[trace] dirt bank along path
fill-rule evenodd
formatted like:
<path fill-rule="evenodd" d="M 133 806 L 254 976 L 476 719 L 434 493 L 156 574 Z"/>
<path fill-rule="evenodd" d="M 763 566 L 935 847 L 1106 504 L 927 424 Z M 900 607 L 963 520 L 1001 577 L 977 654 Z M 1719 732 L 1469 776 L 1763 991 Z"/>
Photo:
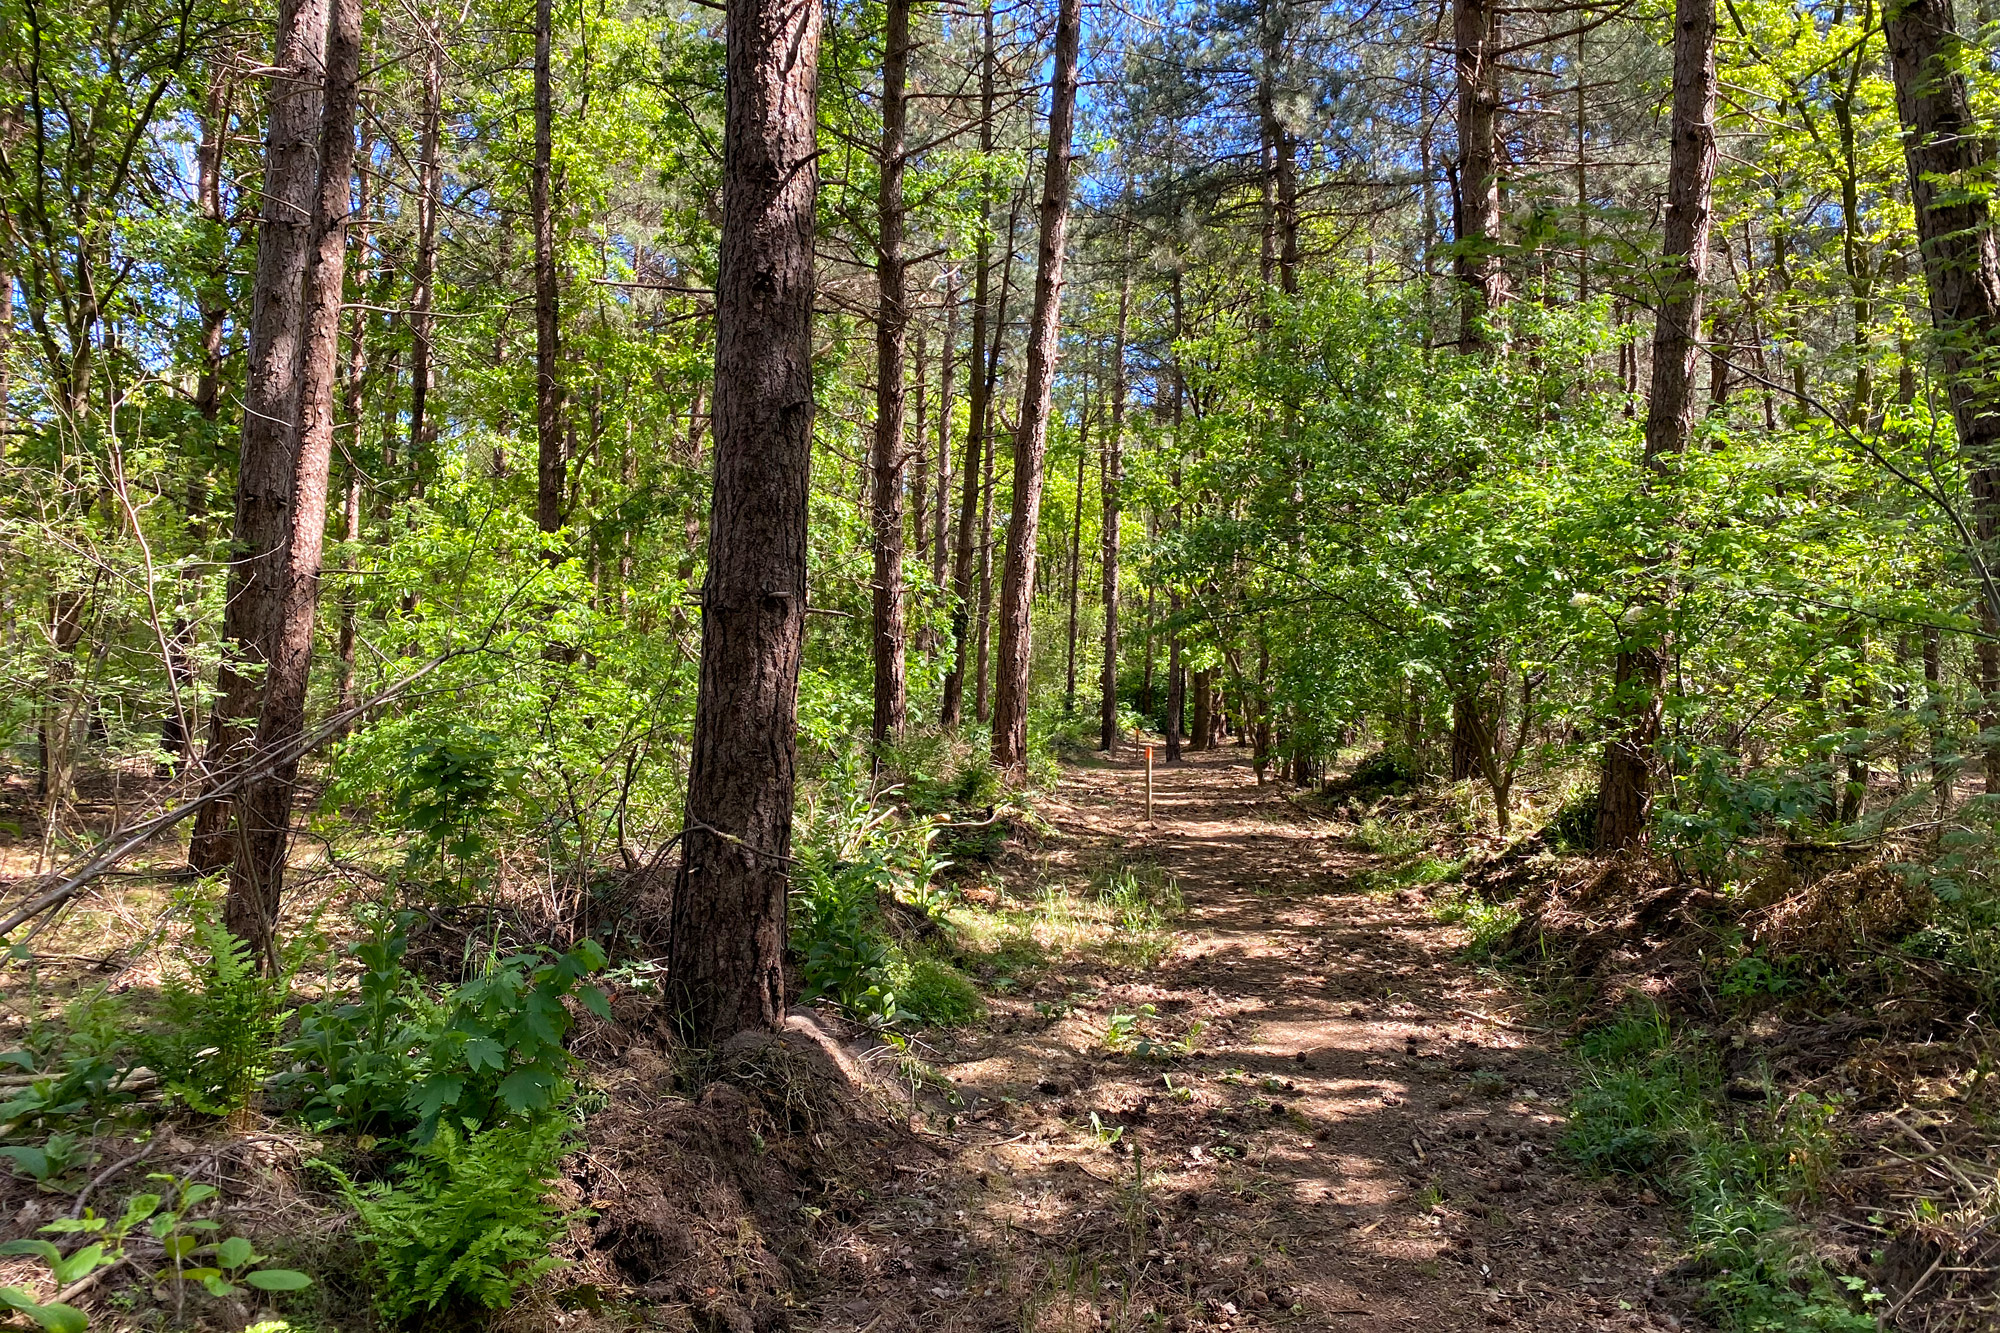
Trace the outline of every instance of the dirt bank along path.
<path fill-rule="evenodd" d="M 874 1242 L 824 1257 L 844 1293 L 818 1301 L 818 1328 L 1220 1329 L 1459 1330 L 1510 1325 L 1537 1330 L 1693 1327 L 1651 1293 L 1674 1253 L 1668 1210 L 1632 1187 L 1578 1180 L 1557 1153 L 1570 1072 L 1557 1038 L 1507 1017 L 1522 1012 L 1503 986 L 1458 958 L 1460 931 L 1434 923 L 1414 894 L 1371 894 L 1356 880 L 1375 860 L 1347 847 L 1339 826 L 1301 814 L 1231 746 L 1155 772 L 1155 822 L 1143 821 L 1143 761 L 1129 745 L 1118 761 L 1070 767 L 1044 812 L 1055 832 L 1002 866 L 1013 897 L 1122 864 L 1174 879 L 1187 904 L 1163 956 L 1150 967 L 1108 957 L 1047 972 L 1029 994 L 1001 997 L 986 1028 L 930 1052 L 959 1105 L 921 1119 L 937 1165 L 899 1167 L 903 1184 L 859 1230 Z M 1106 1037 L 1119 1015 L 1132 1015 L 1127 1040 Z M 1191 1053 L 1173 1046 L 1199 1020 Z"/>

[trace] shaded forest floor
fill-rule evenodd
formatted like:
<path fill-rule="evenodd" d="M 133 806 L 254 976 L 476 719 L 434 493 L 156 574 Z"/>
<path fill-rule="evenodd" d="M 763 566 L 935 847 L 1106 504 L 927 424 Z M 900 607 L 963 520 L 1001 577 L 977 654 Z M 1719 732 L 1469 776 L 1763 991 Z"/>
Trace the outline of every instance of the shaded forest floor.
<path fill-rule="evenodd" d="M 1353 849 L 1337 828 L 1296 808 L 1276 785 L 1259 789 L 1243 752 L 1226 747 L 1156 771 L 1155 822 L 1143 820 L 1143 759 L 1130 747 L 1117 761 L 1073 765 L 1039 810 L 1051 827 L 1037 845 L 1012 848 L 1000 867 L 1016 891 L 1121 864 L 1172 878 L 1186 904 L 1169 949 L 1150 966 L 1072 966 L 994 1004 L 990 1023 L 927 1052 L 937 1082 L 917 1085 L 919 1154 L 895 1166 L 897 1185 L 815 1260 L 810 1326 L 827 1330 L 1295 1327 L 1350 1330 L 1687 1327 L 1684 1303 L 1657 1288 L 1678 1251 L 1670 1211 L 1638 1187 L 1582 1180 L 1554 1156 L 1571 1069 L 1555 1036 L 1509 1018 L 1519 1003 L 1502 983 L 1461 960 L 1462 931 L 1435 922 L 1411 890 L 1369 891 L 1379 859 Z"/>

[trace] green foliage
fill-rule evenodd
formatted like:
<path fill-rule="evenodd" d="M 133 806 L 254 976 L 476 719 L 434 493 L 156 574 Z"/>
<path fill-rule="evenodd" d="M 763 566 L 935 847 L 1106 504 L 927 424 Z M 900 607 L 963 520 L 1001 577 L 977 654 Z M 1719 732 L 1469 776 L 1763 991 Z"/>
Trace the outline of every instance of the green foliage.
<path fill-rule="evenodd" d="M 39 1146 L 27 1145 L 0 1145 L 0 1158 L 8 1159 L 14 1172 L 35 1181 L 40 1188 L 62 1191 L 68 1188 L 65 1178 L 72 1172 L 89 1166 L 98 1160 L 99 1155 L 86 1149 L 83 1143 L 73 1134 L 55 1133 Z"/>
<path fill-rule="evenodd" d="M 184 1283 L 197 1282 L 213 1297 L 235 1297 L 250 1289 L 268 1292 L 291 1292 L 311 1285 L 312 1278 L 296 1270 L 266 1266 L 268 1257 L 257 1253 L 249 1239 L 236 1235 L 223 1235 L 224 1227 L 213 1219 L 190 1216 L 195 1209 L 219 1196 L 215 1186 L 157 1173 L 148 1177 L 164 1192 L 133 1195 L 117 1218 L 100 1216 L 86 1208 L 80 1217 L 60 1219 L 39 1228 L 41 1235 L 78 1236 L 82 1242 L 66 1255 L 55 1241 L 31 1238 L 0 1244 L 0 1255 L 32 1255 L 46 1264 L 52 1284 L 62 1290 L 99 1270 L 126 1261 L 128 1243 L 141 1225 L 165 1261 L 151 1281 L 171 1287 L 178 1314 Z M 83 1313 L 63 1304 L 37 1305 L 19 1288 L 0 1288 L 0 1304 L 19 1311 L 50 1333 L 80 1333 L 89 1323 Z"/>
<path fill-rule="evenodd" d="M 52 1130 L 59 1124 L 97 1117 L 129 1098 L 120 1088 L 130 1069 L 132 1039 L 130 1016 L 119 999 L 98 991 L 83 995 L 66 1006 L 60 1021 L 49 1022 L 36 1013 L 23 1048 L 0 1052 L 0 1065 L 11 1065 L 30 1074 L 41 1073 L 0 1103 L 0 1126 Z"/>
<path fill-rule="evenodd" d="M 279 1080 L 304 1094 L 299 1113 L 312 1124 L 374 1134 L 413 1133 L 419 1143 L 428 1140 L 447 1121 L 469 1130 L 544 1115 L 554 1107 L 571 1060 L 563 1044 L 574 1019 L 564 1001 L 571 996 L 593 1012 L 609 1016 L 603 990 L 583 980 L 607 963 L 601 947 L 588 938 L 567 954 L 538 949 L 488 960 L 480 975 L 438 1000 L 431 999 L 402 963 L 412 914 L 378 917 L 370 937 L 352 950 L 362 969 L 355 999 L 307 1006 L 296 1038 L 286 1047 L 302 1067 Z"/>
<path fill-rule="evenodd" d="M 161 1023 L 142 1043 L 147 1061 L 158 1071 L 171 1096 L 203 1114 L 229 1117 L 251 1105 L 273 1065 L 282 1031 L 292 1011 L 286 1007 L 290 978 L 263 976 L 248 943 L 231 934 L 210 908 L 197 906 L 190 922 L 190 944 L 181 951 L 179 972 L 169 976 L 162 990 Z"/>
<path fill-rule="evenodd" d="M 1672 1033 L 1663 1014 L 1651 1004 L 1636 1003 L 1577 1043 L 1589 1081 L 1572 1098 L 1564 1147 L 1587 1171 L 1645 1176 L 1685 1202 L 1696 1262 L 1706 1277 L 1711 1317 L 1732 1333 L 1781 1333 L 1796 1329 L 1832 1333 L 1865 1333 L 1876 1326 L 1868 1307 L 1882 1298 L 1861 1279 L 1833 1275 L 1802 1241 L 1787 1202 L 1812 1196 L 1837 1162 L 1830 1105 L 1803 1094 L 1765 1124 L 1727 1122 L 1718 1060 L 1701 1041 Z"/>
<path fill-rule="evenodd" d="M 922 1026 L 936 1028 L 962 1027 L 976 1022 L 986 1015 L 985 1001 L 970 979 L 949 963 L 930 954 L 894 948 L 885 970 L 898 1014 Z"/>
<path fill-rule="evenodd" d="M 1469 931 L 1464 955 L 1474 961 L 1483 961 L 1494 957 L 1520 920 L 1519 908 L 1509 903 L 1489 903 L 1475 891 L 1463 890 L 1448 893 L 1431 901 L 1430 910 L 1433 917 L 1446 924 L 1463 926 Z"/>
<path fill-rule="evenodd" d="M 459 1307 L 506 1308 L 523 1286 L 561 1265 L 550 1254 L 561 1218 L 546 1196 L 568 1143 L 572 1125 L 560 1116 L 546 1115 L 529 1122 L 465 1134 L 447 1122 L 395 1172 L 393 1181 L 359 1185 L 338 1169 L 327 1165 L 361 1222 L 356 1237 L 370 1248 L 377 1307 L 391 1320 L 407 1323 Z"/>
<path fill-rule="evenodd" d="M 830 862 L 824 855 L 809 854 L 799 857 L 793 876 L 792 917 L 793 949 L 802 955 L 803 1000 L 827 997 L 852 1017 L 872 1025 L 884 1026 L 896 1021 L 896 998 L 889 972 L 892 951 L 879 921 L 878 894 L 881 886 L 870 865 Z"/>

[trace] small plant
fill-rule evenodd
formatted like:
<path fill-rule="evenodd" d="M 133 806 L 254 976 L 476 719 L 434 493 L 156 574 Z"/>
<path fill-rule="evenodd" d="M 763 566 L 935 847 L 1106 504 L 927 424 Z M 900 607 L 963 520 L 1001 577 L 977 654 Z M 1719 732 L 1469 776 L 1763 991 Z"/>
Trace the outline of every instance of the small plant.
<path fill-rule="evenodd" d="M 1093 1110 L 1088 1114 L 1093 1138 L 1102 1146 L 1108 1147 L 1121 1141 L 1124 1136 L 1126 1127 L 1122 1125 L 1106 1125 L 1102 1120 L 1098 1111 Z"/>
<path fill-rule="evenodd" d="M 196 909 L 191 925 L 192 945 L 183 949 L 181 974 L 169 978 L 163 989 L 162 1026 L 141 1045 L 149 1062 L 160 1074 L 170 1096 L 202 1114 L 223 1117 L 240 1115 L 251 1105 L 272 1067 L 282 1029 L 291 1012 L 285 1006 L 289 978 L 263 976 L 248 944 L 230 932 L 208 906 Z"/>
<path fill-rule="evenodd" d="M 899 1013 L 906 1014 L 917 1023 L 934 1028 L 959 1027 L 975 1022 L 986 1014 L 984 1000 L 969 978 L 948 963 L 925 954 L 908 954 L 898 948 L 892 952 L 888 973 Z"/>
<path fill-rule="evenodd" d="M 1511 904 L 1488 904 L 1474 892 L 1462 891 L 1434 899 L 1430 906 L 1431 915 L 1443 924 L 1464 926 L 1469 934 L 1464 950 L 1465 956 L 1474 961 L 1483 961 L 1494 957 L 1520 920 L 1519 909 Z"/>
<path fill-rule="evenodd" d="M 178 1319 L 185 1282 L 199 1282 L 212 1296 L 239 1296 L 246 1288 L 270 1292 L 298 1291 L 311 1284 L 311 1277 L 295 1270 L 264 1266 L 268 1257 L 257 1253 L 250 1241 L 240 1236 L 211 1239 L 223 1230 L 215 1220 L 188 1216 L 194 1209 L 217 1196 L 216 1187 L 158 1173 L 148 1179 L 160 1183 L 165 1192 L 134 1195 L 116 1221 L 86 1209 L 82 1217 L 62 1219 L 39 1228 L 42 1234 L 88 1238 L 67 1256 L 53 1240 L 23 1239 L 0 1245 L 0 1255 L 32 1255 L 43 1260 L 59 1292 L 100 1269 L 125 1261 L 128 1241 L 142 1223 L 167 1262 L 152 1276 L 155 1287 L 171 1284 Z M 80 1333 L 89 1324 L 82 1312 L 61 1303 L 39 1304 L 20 1288 L 0 1288 L 0 1306 L 22 1313 L 50 1333 Z"/>
<path fill-rule="evenodd" d="M 1718 992 L 1725 999 L 1743 1002 L 1782 997 L 1799 989 L 1799 980 L 1781 965 L 1774 964 L 1760 953 L 1752 953 L 1738 959 L 1726 969 L 1718 983 Z"/>
<path fill-rule="evenodd" d="M 549 1252 L 560 1218 L 545 1196 L 566 1147 L 572 1126 L 562 1117 L 547 1117 L 524 1125 L 508 1125 L 476 1134 L 463 1134 L 448 1123 L 396 1171 L 394 1180 L 361 1186 L 336 1168 L 324 1163 L 361 1219 L 357 1237 L 371 1249 L 377 1305 L 386 1317 L 399 1321 L 467 1304 L 494 1311 L 508 1306 L 522 1286 L 561 1265 Z"/>
<path fill-rule="evenodd" d="M 0 1147 L 0 1157 L 10 1160 L 14 1174 L 26 1176 L 44 1190 L 65 1191 L 69 1188 L 64 1180 L 71 1172 L 87 1167 L 98 1160 L 98 1154 L 85 1150 L 73 1134 L 57 1133 L 50 1136 L 41 1146 L 15 1145 Z"/>

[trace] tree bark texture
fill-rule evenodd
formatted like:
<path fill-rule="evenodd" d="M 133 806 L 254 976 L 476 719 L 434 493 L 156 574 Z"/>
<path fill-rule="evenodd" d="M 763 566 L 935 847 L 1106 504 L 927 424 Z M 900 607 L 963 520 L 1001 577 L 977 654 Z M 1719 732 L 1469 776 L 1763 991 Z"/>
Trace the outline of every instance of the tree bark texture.
<path fill-rule="evenodd" d="M 1071 142 L 1078 82 L 1081 0 L 1061 0 L 1055 34 L 1048 142 L 1040 207 L 1037 269 L 1019 422 L 1015 432 L 1011 515 L 1001 588 L 992 751 L 995 763 L 1004 770 L 1018 769 L 1025 761 L 1031 640 L 1030 619 L 1048 426 L 1058 349 L 1060 308 L 1069 209 Z"/>
<path fill-rule="evenodd" d="M 438 236 L 438 216 L 442 203 L 442 167 L 440 156 L 443 66 L 442 34 L 427 24 L 423 28 L 422 103 L 419 129 L 416 213 L 416 252 L 413 266 L 410 299 L 411 373 L 409 440 L 410 464 L 420 493 L 433 471 L 432 447 L 436 432 L 429 410 L 435 328 L 434 297 Z M 539 126 L 540 55 L 542 36 L 538 28 L 538 132 Z"/>
<path fill-rule="evenodd" d="M 553 163 L 552 22 L 551 0 L 536 0 L 535 31 L 534 116 L 535 129 L 530 204 L 533 215 L 536 346 L 537 486 L 535 518 L 540 531 L 553 534 L 562 527 L 567 474 L 559 338 L 559 300 L 555 248 Z"/>
<path fill-rule="evenodd" d="M 1501 11 L 1498 0 L 1453 0 L 1457 82 L 1456 249 L 1455 266 L 1464 291 L 1461 312 L 1460 349 L 1468 353 L 1488 347 L 1492 340 L 1487 320 L 1508 300 L 1508 275 L 1496 252 L 1501 228 L 1500 182 L 1498 173 L 1497 126 L 1501 101 L 1498 56 Z"/>
<path fill-rule="evenodd" d="M 262 672 L 280 628 L 283 572 L 293 473 L 304 281 L 312 240 L 329 0 L 286 0 L 281 4 L 268 98 L 264 177 L 250 320 L 233 532 L 222 631 L 225 644 L 203 763 L 211 785 L 243 762 L 263 689 Z M 230 800 L 216 800 L 202 808 L 192 829 L 189 860 L 194 869 L 207 874 L 228 865 L 236 853 Z"/>
<path fill-rule="evenodd" d="M 1714 0 L 1676 0 L 1668 197 L 1643 460 L 1655 473 L 1666 476 L 1670 460 L 1685 452 L 1694 423 L 1696 374 L 1711 220 L 1711 193 L 1717 158 L 1715 114 L 1717 91 Z M 1648 615 L 1641 620 L 1638 639 L 1621 648 L 1615 665 L 1611 731 L 1604 748 L 1594 842 L 1601 853 L 1635 846 L 1643 837 L 1651 803 L 1653 768 L 1660 728 L 1667 648 Z M 1649 592 L 1641 605 L 1657 612 L 1661 597 Z"/>
<path fill-rule="evenodd" d="M 902 735 L 906 717 L 906 672 L 902 577 L 905 385 L 905 341 L 909 316 L 903 245 L 906 207 L 903 195 L 907 69 L 910 41 L 909 0 L 886 0 L 878 199 L 876 411 L 872 466 L 873 585 L 872 620 L 873 696 L 871 738 L 877 744 Z"/>
<path fill-rule="evenodd" d="M 362 20 L 360 0 L 334 0 L 325 49 L 325 79 L 311 247 L 305 278 L 290 505 L 280 588 L 280 624 L 266 666 L 264 693 L 255 742 L 270 768 L 244 788 L 238 822 L 240 852 L 232 866 L 224 913 L 225 926 L 275 966 L 271 940 L 280 908 L 298 766 L 297 743 L 303 735 L 327 513 L 353 171 Z"/>
<path fill-rule="evenodd" d="M 672 893 L 669 982 L 688 1040 L 711 1045 L 745 1030 L 777 1029 L 784 1019 L 783 960 L 796 766 L 797 690 L 806 606 L 808 494 L 814 409 L 812 363 L 816 89 L 823 9 L 816 0 L 728 0 L 723 224 L 716 298 L 716 376 L 712 410 L 713 478 L 707 576 L 702 596 L 702 651 L 680 870 Z"/>

